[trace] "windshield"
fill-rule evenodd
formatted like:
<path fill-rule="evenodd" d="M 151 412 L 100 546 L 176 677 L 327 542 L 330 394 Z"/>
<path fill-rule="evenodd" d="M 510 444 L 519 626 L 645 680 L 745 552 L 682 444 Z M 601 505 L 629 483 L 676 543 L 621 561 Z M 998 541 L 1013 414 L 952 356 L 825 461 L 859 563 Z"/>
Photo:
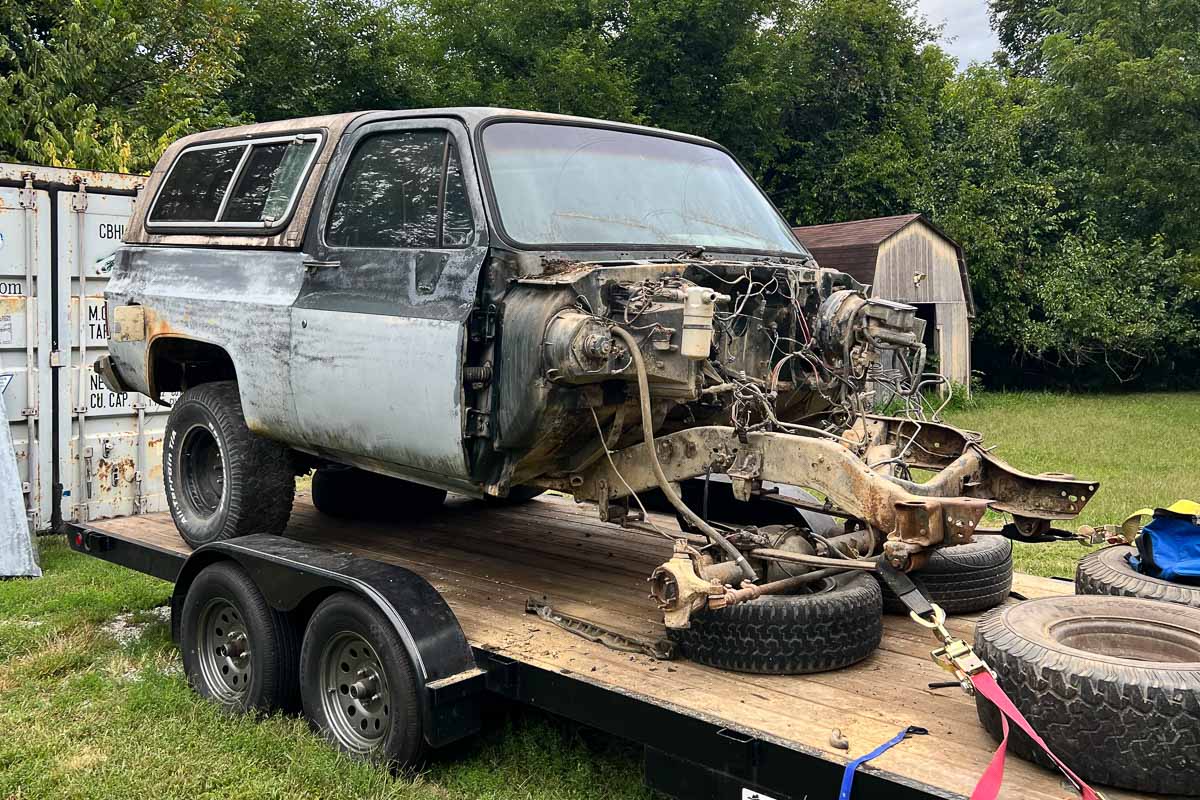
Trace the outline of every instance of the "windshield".
<path fill-rule="evenodd" d="M 502 226 L 511 240 L 532 245 L 588 244 L 694 246 L 727 249 L 803 253 L 788 227 L 756 185 L 727 153 L 712 147 L 663 137 L 609 129 L 552 124 L 504 122 L 485 127 L 482 140 Z"/>

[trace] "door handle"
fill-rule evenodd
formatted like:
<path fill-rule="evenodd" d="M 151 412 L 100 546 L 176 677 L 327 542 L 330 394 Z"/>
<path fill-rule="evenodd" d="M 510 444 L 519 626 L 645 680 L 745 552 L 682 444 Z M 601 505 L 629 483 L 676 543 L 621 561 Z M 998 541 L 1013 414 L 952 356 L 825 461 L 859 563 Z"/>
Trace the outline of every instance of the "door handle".
<path fill-rule="evenodd" d="M 337 260 L 330 260 L 326 261 L 307 259 L 302 262 L 303 267 L 307 271 L 313 272 L 324 269 L 340 268 L 341 262 Z"/>

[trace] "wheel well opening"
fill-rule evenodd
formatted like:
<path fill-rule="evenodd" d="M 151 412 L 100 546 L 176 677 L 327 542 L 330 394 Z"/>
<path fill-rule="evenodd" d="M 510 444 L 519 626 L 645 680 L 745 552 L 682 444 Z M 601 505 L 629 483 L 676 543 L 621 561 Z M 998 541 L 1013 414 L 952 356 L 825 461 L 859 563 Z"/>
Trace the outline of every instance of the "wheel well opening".
<path fill-rule="evenodd" d="M 152 395 L 157 396 L 164 392 L 177 392 L 204 383 L 236 379 L 236 372 L 231 357 L 222 347 L 205 342 L 177 337 L 168 337 L 158 340 L 153 344 L 149 358 L 149 382 Z"/>

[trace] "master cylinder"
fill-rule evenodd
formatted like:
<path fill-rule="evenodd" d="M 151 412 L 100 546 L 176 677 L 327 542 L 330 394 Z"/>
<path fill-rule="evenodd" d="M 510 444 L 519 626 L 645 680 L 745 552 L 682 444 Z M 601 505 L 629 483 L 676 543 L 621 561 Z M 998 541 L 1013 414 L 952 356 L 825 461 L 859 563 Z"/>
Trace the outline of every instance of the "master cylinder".
<path fill-rule="evenodd" d="M 710 353 L 714 331 L 713 322 L 717 300 L 728 301 L 728 297 L 706 287 L 693 285 L 686 288 L 684 295 L 682 330 L 680 351 L 684 357 L 696 359 L 707 359 Z"/>

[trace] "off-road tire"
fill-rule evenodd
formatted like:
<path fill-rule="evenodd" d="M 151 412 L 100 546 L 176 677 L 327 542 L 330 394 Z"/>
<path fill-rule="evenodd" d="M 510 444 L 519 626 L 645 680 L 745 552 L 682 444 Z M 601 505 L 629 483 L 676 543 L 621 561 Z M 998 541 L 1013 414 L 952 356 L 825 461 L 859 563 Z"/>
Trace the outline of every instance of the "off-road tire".
<path fill-rule="evenodd" d="M 764 674 L 802 674 L 838 669 L 863 660 L 879 646 L 882 633 L 881 591 L 875 578 L 860 572 L 850 572 L 828 580 L 822 590 L 809 594 L 767 596 L 725 608 L 694 614 L 688 629 L 668 629 L 668 636 L 676 642 L 684 656 L 700 664 L 741 672 Z"/>
<path fill-rule="evenodd" d="M 230 562 L 220 562 L 207 567 L 198 573 L 189 588 L 180 611 L 180 646 L 184 670 L 192 687 L 202 696 L 233 712 L 254 712 L 266 714 L 277 711 L 291 711 L 299 708 L 299 680 L 300 630 L 290 615 L 273 610 L 242 568 Z M 217 617 L 209 618 L 211 612 L 227 610 L 234 616 L 228 622 L 245 633 L 248 651 L 242 658 L 225 660 L 225 654 L 214 654 L 207 669 L 201 663 L 207 652 L 227 642 L 211 641 L 212 633 L 231 635 L 232 629 L 219 627 L 223 622 Z M 205 622 L 212 622 L 218 628 L 206 636 Z M 246 681 L 241 687 L 231 682 L 240 674 Z"/>
<path fill-rule="evenodd" d="M 949 614 L 967 614 L 990 609 L 1004 602 L 1011 591 L 1013 574 L 1012 545 L 1010 540 L 1002 536 L 980 535 L 970 543 L 935 550 L 924 567 L 909 574 L 915 584 L 919 586 L 932 601 L 940 606 Z M 907 614 L 908 610 L 890 588 L 883 584 L 883 606 L 886 613 Z"/>
<path fill-rule="evenodd" d="M 984 616 L 976 628 L 975 651 L 998 673 L 998 683 L 1051 749 L 1084 780 L 1145 792 L 1195 795 L 1200 788 L 1200 610 L 1133 598 L 1072 596 L 1037 599 L 997 609 Z M 1009 751 L 1048 768 L 1053 766 L 1027 736 L 1014 727 L 1009 740 Z M 978 717 L 993 738 L 1000 740 L 1000 713 L 988 700 L 977 696 Z"/>
<path fill-rule="evenodd" d="M 163 472 L 168 506 L 181 536 L 191 547 L 255 533 L 279 534 L 285 529 L 294 499 L 295 483 L 291 452 L 285 445 L 252 433 L 245 424 L 237 383 L 230 381 L 203 384 L 186 390 L 173 405 L 164 433 Z M 216 448 L 210 471 L 221 476 L 204 482 L 196 476 L 201 471 L 193 454 L 199 447 Z"/>
<path fill-rule="evenodd" d="M 447 491 L 404 480 L 349 467 L 321 467 L 314 472 L 312 484 L 312 502 L 320 513 L 340 518 L 379 521 L 396 521 L 426 514 L 442 506 L 447 495 Z"/>
<path fill-rule="evenodd" d="M 383 765 L 403 768 L 418 765 L 424 753 L 423 713 L 416 673 L 406 649 L 394 626 L 374 607 L 359 596 L 340 591 L 323 601 L 310 618 L 304 636 L 300 659 L 301 694 L 304 711 L 311 726 L 329 742 L 351 756 Z M 356 747 L 345 731 L 329 714 L 343 712 L 342 706 L 352 707 L 354 698 L 322 676 L 331 647 L 335 647 L 339 638 L 348 635 L 364 641 L 372 648 L 372 663 L 381 672 L 386 693 L 387 709 L 376 708 L 372 718 L 373 744 L 368 748 Z M 361 714 L 346 717 L 348 723 L 365 717 Z M 382 723 L 380 728 L 373 728 L 375 718 Z M 353 675 L 343 679 L 353 681 Z"/>
<path fill-rule="evenodd" d="M 1141 574 L 1129 564 L 1128 557 L 1136 553 L 1136 547 L 1119 545 L 1098 550 L 1083 557 L 1077 565 L 1075 580 L 1076 595 L 1109 595 L 1149 599 L 1200 608 L 1200 587 L 1177 583 Z"/>

